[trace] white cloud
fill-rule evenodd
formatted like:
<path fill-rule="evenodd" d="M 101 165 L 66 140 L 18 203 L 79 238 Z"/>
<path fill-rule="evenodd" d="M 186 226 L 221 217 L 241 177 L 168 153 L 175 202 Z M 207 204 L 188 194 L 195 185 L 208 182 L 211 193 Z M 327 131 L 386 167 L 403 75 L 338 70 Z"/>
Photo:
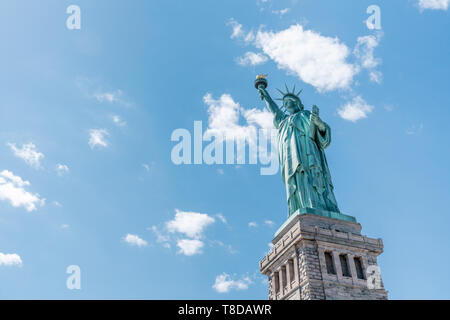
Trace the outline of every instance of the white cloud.
<path fill-rule="evenodd" d="M 69 173 L 70 170 L 68 166 L 66 165 L 61 164 L 57 164 L 56 166 L 56 170 L 58 175 L 61 176 L 67 173 Z"/>
<path fill-rule="evenodd" d="M 266 225 L 271 227 L 274 226 L 274 222 L 270 220 L 265 220 L 264 222 Z"/>
<path fill-rule="evenodd" d="M 355 122 L 363 118 L 366 118 L 369 113 L 375 108 L 368 104 L 360 96 L 356 96 L 353 100 L 348 102 L 342 107 L 338 111 L 339 116 L 344 119 L 350 121 Z"/>
<path fill-rule="evenodd" d="M 246 139 L 248 143 L 256 145 L 257 130 L 261 128 L 264 129 L 273 129 L 273 115 L 266 110 L 254 109 L 244 109 L 228 94 L 222 94 L 219 99 L 215 100 L 209 92 L 203 98 L 204 102 L 208 107 L 208 127 L 205 132 L 205 136 L 214 135 L 219 139 L 222 137 L 232 140 Z M 245 119 L 246 125 L 240 125 L 240 118 Z"/>
<path fill-rule="evenodd" d="M 182 239 L 177 241 L 177 246 L 180 248 L 179 253 L 183 254 L 187 256 L 190 256 L 202 253 L 201 249 L 203 248 L 204 244 L 202 241 L 195 239 Z"/>
<path fill-rule="evenodd" d="M 91 149 L 95 148 L 96 146 L 103 147 L 107 147 L 109 144 L 107 140 L 106 141 L 106 136 L 109 136 L 108 130 L 104 129 L 91 129 L 89 132 L 90 137 L 88 142 Z"/>
<path fill-rule="evenodd" d="M 44 154 L 38 151 L 37 150 L 35 145 L 34 144 L 30 142 L 30 143 L 22 145 L 22 147 L 20 148 L 16 147 L 16 144 L 12 143 L 7 144 L 11 149 L 16 157 L 18 157 L 22 159 L 29 165 L 35 168 L 40 168 L 41 165 L 40 162 L 44 157 Z"/>
<path fill-rule="evenodd" d="M 442 10 L 446 11 L 448 9 L 450 2 L 450 0 L 419 0 L 418 3 L 420 9 L 422 10 L 426 9 L 437 10 Z"/>
<path fill-rule="evenodd" d="M 268 61 L 268 57 L 260 53 L 255 53 L 250 51 L 245 53 L 243 57 L 240 57 L 236 60 L 239 65 L 243 66 L 247 66 L 249 65 L 254 66 L 263 64 L 267 62 Z"/>
<path fill-rule="evenodd" d="M 257 223 L 252 221 L 253 222 L 249 222 L 248 225 L 250 227 L 256 228 L 258 226 Z"/>
<path fill-rule="evenodd" d="M 382 75 L 380 71 L 373 70 L 381 63 L 381 59 L 374 57 L 374 50 L 379 44 L 381 36 L 379 32 L 376 36 L 372 35 L 364 36 L 357 38 L 357 43 L 353 52 L 356 57 L 359 61 L 361 67 L 369 70 L 370 80 L 375 82 L 380 83 Z"/>
<path fill-rule="evenodd" d="M 0 266 L 22 266 L 22 262 L 21 257 L 17 254 L 5 254 L 0 252 Z"/>
<path fill-rule="evenodd" d="M 122 127 L 127 125 L 126 121 L 124 121 L 121 117 L 117 115 L 113 115 L 112 118 L 112 120 L 117 126 Z"/>
<path fill-rule="evenodd" d="M 171 233 L 177 232 L 185 234 L 189 237 L 197 239 L 201 237 L 204 230 L 210 224 L 214 223 L 215 219 L 209 215 L 195 212 L 186 212 L 176 209 L 176 213 L 174 219 L 167 222 L 166 226 Z"/>
<path fill-rule="evenodd" d="M 59 227 L 62 229 L 68 229 L 70 226 L 67 224 L 63 224 Z"/>
<path fill-rule="evenodd" d="M 135 246 L 142 247 L 147 246 L 147 241 L 144 240 L 137 235 L 132 234 L 128 234 L 124 237 L 124 241 L 129 244 Z"/>
<path fill-rule="evenodd" d="M 224 273 L 222 274 L 217 276 L 214 283 L 213 287 L 217 292 L 222 293 L 227 293 L 233 289 L 238 290 L 246 290 L 252 282 L 250 278 L 248 277 L 243 277 L 242 279 L 236 280 L 232 279 L 232 277 L 228 274 Z"/>
<path fill-rule="evenodd" d="M 23 207 L 30 212 L 36 210 L 37 206 L 41 206 L 45 205 L 45 199 L 40 198 L 39 194 L 33 194 L 24 189 L 30 185 L 29 181 L 25 181 L 20 177 L 15 175 L 11 172 L 7 170 L 3 170 L 0 174 L 0 200 L 9 201 L 13 207 Z"/>
<path fill-rule="evenodd" d="M 334 38 L 323 36 L 319 33 L 309 30 L 304 30 L 302 25 L 297 24 L 291 26 L 287 29 L 277 32 L 268 32 L 259 30 L 254 41 L 254 45 L 259 48 L 268 56 L 277 63 L 279 68 L 297 76 L 303 81 L 315 87 L 320 91 L 328 91 L 338 89 L 345 89 L 349 88 L 353 80 L 354 75 L 358 73 L 358 67 L 346 61 L 350 53 L 349 48 L 344 44 L 340 42 L 338 38 Z"/>

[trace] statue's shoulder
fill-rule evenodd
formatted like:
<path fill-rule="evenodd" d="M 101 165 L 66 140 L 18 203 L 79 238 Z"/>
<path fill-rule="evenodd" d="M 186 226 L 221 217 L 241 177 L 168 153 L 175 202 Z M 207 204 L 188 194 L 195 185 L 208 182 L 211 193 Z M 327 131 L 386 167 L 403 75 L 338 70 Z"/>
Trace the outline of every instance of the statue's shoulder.
<path fill-rule="evenodd" d="M 298 112 L 294 115 L 295 119 L 304 118 L 302 117 L 309 118 L 311 113 L 309 110 L 308 110 L 302 110 Z"/>
<path fill-rule="evenodd" d="M 306 111 L 305 109 L 300 112 L 302 113 L 306 116 L 310 116 L 311 115 L 311 111 L 307 110 Z"/>

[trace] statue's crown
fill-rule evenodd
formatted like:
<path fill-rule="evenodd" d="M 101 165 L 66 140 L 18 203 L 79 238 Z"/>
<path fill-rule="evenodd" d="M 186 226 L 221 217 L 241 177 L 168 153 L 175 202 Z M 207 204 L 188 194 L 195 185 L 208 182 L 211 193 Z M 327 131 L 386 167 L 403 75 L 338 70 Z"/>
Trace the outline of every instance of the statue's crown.
<path fill-rule="evenodd" d="M 286 92 L 284 92 L 279 89 L 277 89 L 282 95 L 283 97 L 275 100 L 282 100 L 286 97 L 292 97 L 297 99 L 301 101 L 299 97 L 303 90 L 301 90 L 297 93 L 295 93 L 295 84 L 291 92 L 285 83 Z"/>

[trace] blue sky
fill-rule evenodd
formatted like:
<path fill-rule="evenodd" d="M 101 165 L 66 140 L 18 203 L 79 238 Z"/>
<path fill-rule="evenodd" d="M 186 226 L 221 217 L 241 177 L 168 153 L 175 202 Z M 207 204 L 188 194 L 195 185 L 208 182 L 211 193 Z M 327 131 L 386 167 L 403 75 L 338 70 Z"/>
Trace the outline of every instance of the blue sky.
<path fill-rule="evenodd" d="M 285 190 L 280 175 L 260 175 L 260 165 L 175 165 L 171 159 L 173 131 L 181 127 L 193 132 L 194 121 L 202 121 L 204 130 L 244 133 L 267 124 L 267 113 L 252 84 L 257 73 L 269 73 L 269 91 L 277 97 L 276 87 L 293 86 L 303 88 L 302 99 L 308 110 L 315 103 L 323 120 L 332 127 L 333 142 L 326 152 L 341 212 L 357 217 L 366 236 L 383 238 L 386 250 L 379 258 L 383 279 L 392 299 L 449 299 L 448 248 L 450 244 L 448 201 L 450 187 L 448 133 L 450 96 L 448 92 L 450 19 L 447 0 L 349 1 L 133 1 L 3 1 L 0 5 L 0 37 L 3 43 L 0 62 L 0 298 L 115 299 L 267 299 L 267 286 L 257 267 L 268 249 L 274 233 L 286 218 Z M 81 8 L 81 30 L 68 30 L 66 7 L 74 4 Z M 67 290 L 67 266 L 78 265 L 81 271 L 81 290 Z M 367 6 L 375 4 L 381 8 L 381 30 L 367 28 Z M 222 111 L 234 112 L 230 118 L 220 117 Z"/>

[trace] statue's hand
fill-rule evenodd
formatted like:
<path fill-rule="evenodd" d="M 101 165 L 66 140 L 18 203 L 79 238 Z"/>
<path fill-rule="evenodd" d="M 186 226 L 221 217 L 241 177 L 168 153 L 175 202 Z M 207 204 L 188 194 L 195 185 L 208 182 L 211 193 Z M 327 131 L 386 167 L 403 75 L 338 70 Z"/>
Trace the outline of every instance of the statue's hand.
<path fill-rule="evenodd" d="M 267 91 L 261 86 L 259 88 L 258 86 L 258 91 L 260 95 L 261 100 L 265 100 L 269 95 Z"/>
<path fill-rule="evenodd" d="M 315 113 L 311 113 L 310 118 L 311 123 L 315 124 L 319 129 L 320 131 L 324 131 L 325 129 L 325 125 L 318 115 Z"/>

